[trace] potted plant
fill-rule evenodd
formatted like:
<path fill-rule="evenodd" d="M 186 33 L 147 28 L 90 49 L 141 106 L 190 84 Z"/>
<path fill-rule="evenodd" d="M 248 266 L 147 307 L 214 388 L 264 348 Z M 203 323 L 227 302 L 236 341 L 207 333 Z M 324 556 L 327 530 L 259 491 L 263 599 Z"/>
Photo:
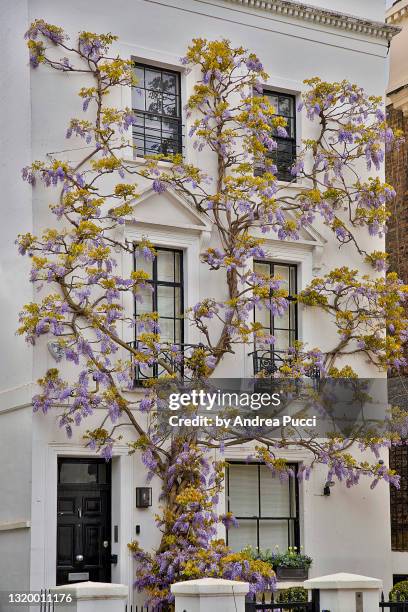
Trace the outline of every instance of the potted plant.
<path fill-rule="evenodd" d="M 302 548 L 299 550 L 295 547 L 290 547 L 284 552 L 280 552 L 278 545 L 273 552 L 268 549 L 264 551 L 251 549 L 250 552 L 253 557 L 269 563 L 274 569 L 277 578 L 281 580 L 302 581 L 308 578 L 308 570 L 312 563 L 312 558 L 303 553 Z"/>
<path fill-rule="evenodd" d="M 290 547 L 284 552 L 280 552 L 277 550 L 273 555 L 273 565 L 278 579 L 283 580 L 297 580 L 302 581 L 308 578 L 308 572 L 309 568 L 312 563 L 312 559 L 302 552 L 302 548 L 298 551 L 297 547 Z"/>
<path fill-rule="evenodd" d="M 280 603 L 308 602 L 308 593 L 307 589 L 306 589 L 301 586 L 296 586 L 298 587 L 293 587 L 280 591 L 278 595 L 277 602 Z"/>
<path fill-rule="evenodd" d="M 404 602 L 408 601 L 408 579 L 397 583 L 391 590 L 389 594 L 389 598 L 391 602 Z M 395 608 L 398 610 L 398 607 Z"/>

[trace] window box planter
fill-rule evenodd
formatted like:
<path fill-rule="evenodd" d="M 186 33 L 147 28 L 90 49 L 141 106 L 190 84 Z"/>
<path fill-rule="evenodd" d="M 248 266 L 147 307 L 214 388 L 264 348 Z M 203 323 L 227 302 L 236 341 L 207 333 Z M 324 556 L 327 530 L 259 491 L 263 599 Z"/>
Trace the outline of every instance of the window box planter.
<path fill-rule="evenodd" d="M 278 580 L 299 581 L 305 581 L 308 577 L 308 568 L 298 568 L 282 566 L 278 566 L 276 569 L 276 576 Z"/>

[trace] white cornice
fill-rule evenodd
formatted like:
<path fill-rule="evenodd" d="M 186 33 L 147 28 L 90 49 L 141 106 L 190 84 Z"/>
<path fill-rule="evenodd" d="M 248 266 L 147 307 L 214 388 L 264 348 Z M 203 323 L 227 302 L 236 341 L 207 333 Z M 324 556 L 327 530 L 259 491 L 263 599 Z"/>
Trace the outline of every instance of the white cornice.
<path fill-rule="evenodd" d="M 386 40 L 390 40 L 400 31 L 399 27 L 381 22 L 367 20 L 340 12 L 315 7 L 302 3 L 291 0 L 225 0 L 227 3 L 245 6 L 249 8 L 263 10 L 280 16 L 291 17 L 305 21 L 313 22 L 318 25 L 337 28 L 351 32 L 355 32 L 376 38 Z"/>

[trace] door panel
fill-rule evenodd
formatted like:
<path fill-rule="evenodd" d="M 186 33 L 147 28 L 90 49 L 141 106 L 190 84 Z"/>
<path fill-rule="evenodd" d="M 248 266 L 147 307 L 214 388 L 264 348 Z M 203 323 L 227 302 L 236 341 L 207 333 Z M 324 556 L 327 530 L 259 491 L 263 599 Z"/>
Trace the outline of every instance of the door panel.
<path fill-rule="evenodd" d="M 110 582 L 111 576 L 110 553 L 110 526 L 111 502 L 110 465 L 99 460 L 69 459 L 60 459 L 59 466 L 57 533 L 57 584 L 65 584 L 86 580 L 105 582 Z"/>

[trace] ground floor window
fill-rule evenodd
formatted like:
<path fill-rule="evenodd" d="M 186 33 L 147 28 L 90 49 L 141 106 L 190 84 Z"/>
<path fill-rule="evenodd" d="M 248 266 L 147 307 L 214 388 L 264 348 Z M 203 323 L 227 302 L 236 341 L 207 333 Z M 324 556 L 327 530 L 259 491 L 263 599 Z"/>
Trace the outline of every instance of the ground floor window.
<path fill-rule="evenodd" d="M 267 466 L 263 464 L 250 464 L 243 462 L 229 462 L 227 469 L 227 508 L 237 519 L 239 524 L 238 528 L 231 527 L 227 533 L 227 543 L 233 550 L 237 551 L 247 546 L 263 549 L 273 549 L 278 545 L 280 550 L 285 550 L 289 546 L 300 546 L 299 513 L 299 489 L 297 477 L 297 464 L 291 464 L 295 476 L 282 483 L 279 478 L 273 477 Z"/>

